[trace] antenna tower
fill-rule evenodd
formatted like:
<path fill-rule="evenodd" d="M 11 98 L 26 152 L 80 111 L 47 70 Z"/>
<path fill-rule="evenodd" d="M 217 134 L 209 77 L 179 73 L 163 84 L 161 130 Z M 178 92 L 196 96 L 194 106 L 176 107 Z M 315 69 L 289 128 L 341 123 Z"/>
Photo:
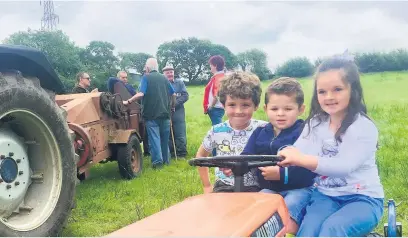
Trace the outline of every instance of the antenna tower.
<path fill-rule="evenodd" d="M 46 0 L 44 1 L 40 1 L 40 6 L 43 2 L 44 10 L 44 14 L 41 20 L 41 30 L 51 31 L 56 29 L 57 27 L 57 23 L 59 23 L 59 16 L 54 13 L 54 5 L 52 0 Z"/>

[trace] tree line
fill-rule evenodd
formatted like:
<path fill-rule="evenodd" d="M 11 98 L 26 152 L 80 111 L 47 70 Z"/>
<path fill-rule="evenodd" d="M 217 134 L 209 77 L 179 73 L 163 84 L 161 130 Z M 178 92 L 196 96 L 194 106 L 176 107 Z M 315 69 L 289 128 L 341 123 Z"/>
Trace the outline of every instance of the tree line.
<path fill-rule="evenodd" d="M 74 87 L 75 83 L 75 76 L 78 72 L 83 71 L 88 72 L 92 78 L 92 87 L 96 87 L 101 91 L 106 91 L 106 82 L 109 77 L 115 76 L 118 70 L 125 70 L 134 69 L 140 73 L 143 71 L 144 65 L 147 59 L 154 56 L 144 52 L 120 52 L 115 56 L 115 47 L 112 43 L 104 41 L 92 41 L 84 48 L 77 46 L 63 31 L 34 31 L 30 30 L 17 32 L 11 35 L 2 42 L 5 44 L 22 45 L 36 48 L 44 52 L 51 63 L 67 89 Z M 267 54 L 259 49 L 252 49 L 234 55 L 226 46 L 220 44 L 216 44 L 208 40 L 191 37 L 186 39 L 177 39 L 169 42 L 165 42 L 158 46 L 156 56 L 159 62 L 159 68 L 161 69 L 168 63 L 172 64 L 175 69 L 176 76 L 184 78 L 188 80 L 187 84 L 204 84 L 210 77 L 210 69 L 208 63 L 208 59 L 213 55 L 221 55 L 226 59 L 226 69 L 234 69 L 238 67 L 243 70 L 249 70 L 256 73 L 263 79 L 267 79 L 271 77 L 271 72 L 267 66 Z"/>
<path fill-rule="evenodd" d="M 379 72 L 390 71 L 399 71 L 408 70 L 408 53 L 407 49 L 398 49 L 388 52 L 374 52 L 362 53 L 360 52 L 353 54 L 355 62 L 359 69 L 361 73 Z M 278 76 L 301 77 L 306 77 L 311 76 L 314 72 L 316 68 L 325 58 L 320 58 L 316 59 L 313 63 L 305 57 L 296 57 L 291 59 L 290 59 L 280 66 L 279 65 L 274 73 Z"/>
<path fill-rule="evenodd" d="M 17 32 L 4 39 L 3 44 L 23 45 L 36 48 L 44 52 L 67 89 L 71 89 L 75 84 L 75 75 L 82 70 L 88 72 L 92 78 L 92 87 L 97 87 L 101 91 L 106 91 L 106 82 L 109 77 L 115 76 L 118 70 L 124 70 L 135 69 L 140 74 L 148 57 L 156 57 L 159 62 L 159 68 L 162 69 L 166 64 L 171 63 L 175 69 L 176 76 L 187 79 L 186 85 L 193 85 L 206 84 L 211 75 L 207 60 L 213 55 L 222 55 L 226 61 L 226 69 L 231 70 L 240 70 L 253 72 L 263 81 L 277 76 L 304 77 L 312 75 L 316 67 L 324 58 L 320 58 L 312 63 L 307 57 L 298 57 L 290 59 L 277 67 L 274 73 L 268 68 L 267 53 L 260 49 L 253 48 L 243 52 L 234 53 L 225 45 L 217 44 L 205 39 L 199 39 L 195 37 L 183 38 L 163 43 L 158 46 L 156 56 L 143 52 L 120 52 L 115 56 L 115 47 L 111 42 L 93 40 L 84 48 L 77 46 L 63 31 L 40 31 L 27 29 L 29 30 Z M 399 49 L 389 52 L 359 53 L 355 54 L 355 60 L 361 71 L 366 72 L 396 71 L 408 69 L 408 52 L 404 49 Z"/>

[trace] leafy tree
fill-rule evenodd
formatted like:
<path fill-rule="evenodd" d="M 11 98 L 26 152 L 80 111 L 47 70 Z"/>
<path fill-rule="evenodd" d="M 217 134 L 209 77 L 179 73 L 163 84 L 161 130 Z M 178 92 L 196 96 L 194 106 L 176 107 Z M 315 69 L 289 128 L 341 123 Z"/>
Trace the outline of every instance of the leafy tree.
<path fill-rule="evenodd" d="M 216 55 L 221 55 L 224 57 L 225 61 L 225 67 L 228 69 L 233 69 L 237 67 L 238 63 L 238 61 L 237 56 L 232 53 L 226 46 L 218 44 L 213 44 L 211 48 L 212 48 L 210 52 L 211 56 Z"/>
<path fill-rule="evenodd" d="M 240 67 L 243 71 L 249 71 L 254 73 L 262 80 L 266 80 L 270 78 L 271 74 L 272 74 L 267 65 L 267 54 L 263 51 L 259 49 L 251 49 L 244 52 L 238 53 L 237 56 L 237 62 Z"/>
<path fill-rule="evenodd" d="M 80 56 L 82 62 L 86 66 L 96 70 L 103 71 L 117 70 L 117 65 L 119 62 L 118 58 L 114 54 L 113 50 L 114 52 L 115 46 L 109 42 L 97 41 L 91 41 L 85 49 L 81 51 Z"/>
<path fill-rule="evenodd" d="M 80 52 L 80 58 L 86 69 L 85 71 L 89 72 L 92 78 L 91 88 L 96 87 L 101 91 L 106 91 L 107 89 L 106 83 L 108 78 L 117 74 L 118 68 L 119 60 L 114 54 L 115 46 L 109 42 L 99 41 L 91 41 L 88 46 Z"/>
<path fill-rule="evenodd" d="M 264 51 L 257 49 L 251 49 L 244 52 L 242 52 L 237 54 L 238 62 L 239 65 L 243 71 L 250 71 L 255 68 L 258 67 L 262 67 L 267 65 L 267 55 Z"/>
<path fill-rule="evenodd" d="M 61 31 L 33 31 L 29 29 L 28 31 L 22 31 L 14 33 L 4 40 L 4 44 L 22 45 L 35 48 L 44 52 L 51 64 L 57 72 L 60 75 L 64 77 L 66 82 L 74 79 L 77 72 L 84 68 L 79 56 L 81 49 L 71 42 L 68 36 Z"/>
<path fill-rule="evenodd" d="M 157 57 L 161 68 L 163 68 L 166 64 L 171 63 L 175 69 L 177 75 L 188 79 L 190 84 L 200 84 L 202 81 L 207 80 L 210 74 L 210 69 L 208 63 L 209 58 L 214 55 L 221 54 L 225 59 L 227 68 L 233 68 L 236 64 L 236 58 L 228 48 L 222 45 L 217 45 L 208 40 L 204 40 L 193 37 L 185 39 L 179 39 L 164 43 L 159 46 L 157 53 Z"/>
<path fill-rule="evenodd" d="M 276 74 L 280 76 L 295 77 L 306 77 L 312 75 L 314 70 L 314 67 L 310 61 L 305 57 L 297 57 L 287 61 L 281 66 L 277 67 Z"/>
<path fill-rule="evenodd" d="M 145 64 L 148 58 L 154 57 L 152 55 L 145 53 L 134 53 L 126 52 L 122 52 L 120 53 L 119 54 L 120 62 L 119 64 L 121 69 L 126 70 L 130 70 L 128 69 L 133 68 L 137 70 L 137 72 L 141 73 L 144 69 Z"/>
<path fill-rule="evenodd" d="M 359 68 L 362 73 L 370 72 L 397 71 L 404 70 L 408 70 L 408 51 L 404 49 L 398 49 L 387 53 L 379 52 L 356 53 L 355 57 L 355 61 Z"/>

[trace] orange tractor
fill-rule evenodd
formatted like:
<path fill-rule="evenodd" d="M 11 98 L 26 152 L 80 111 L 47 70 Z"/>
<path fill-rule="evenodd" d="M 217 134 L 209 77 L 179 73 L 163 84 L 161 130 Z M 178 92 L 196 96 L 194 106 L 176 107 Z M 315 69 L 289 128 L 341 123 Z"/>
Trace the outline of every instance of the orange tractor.
<path fill-rule="evenodd" d="M 188 198 L 183 201 L 168 208 L 109 234 L 110 237 L 162 237 L 167 236 L 182 237 L 281 237 L 285 235 L 290 217 L 286 206 L 283 197 L 277 194 L 255 193 L 243 192 L 243 175 L 253 168 L 275 165 L 283 159 L 275 155 L 240 155 L 236 156 L 221 156 L 197 158 L 188 161 L 191 166 L 231 168 L 234 175 L 234 193 L 219 193 L 203 194 Z M 402 224 L 396 221 L 396 207 L 394 202 L 391 198 L 388 202 L 388 223 L 384 224 L 384 237 L 402 237 Z M 382 236 L 374 231 L 365 236 Z"/>
<path fill-rule="evenodd" d="M 188 161 L 191 166 L 231 168 L 234 174 L 235 185 L 234 189 L 235 193 L 216 193 L 196 195 L 151 216 L 129 225 L 110 234 L 107 236 L 114 237 L 136 236 L 145 237 L 162 237 L 166 236 L 183 237 L 272 237 L 285 235 L 289 218 L 288 210 L 282 196 L 274 194 L 241 192 L 243 187 L 243 175 L 253 168 L 264 166 L 272 166 L 282 159 L 273 155 L 271 156 L 226 156 L 197 158 Z"/>

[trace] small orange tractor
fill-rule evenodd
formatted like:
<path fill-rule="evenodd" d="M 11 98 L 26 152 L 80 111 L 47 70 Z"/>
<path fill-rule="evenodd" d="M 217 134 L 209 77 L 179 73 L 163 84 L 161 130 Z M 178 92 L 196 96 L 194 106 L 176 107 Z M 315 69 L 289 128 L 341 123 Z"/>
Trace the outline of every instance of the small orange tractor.
<path fill-rule="evenodd" d="M 274 194 L 241 192 L 243 187 L 243 175 L 248 172 L 250 168 L 275 165 L 281 159 L 276 156 L 218 156 L 220 157 L 197 158 L 188 161 L 190 165 L 206 167 L 221 167 L 233 169 L 235 184 L 235 193 L 216 193 L 197 195 L 189 198 L 179 203 L 153 215 L 116 231 L 108 235 L 111 237 L 137 236 L 144 237 L 162 237 L 166 236 L 183 237 L 266 237 L 284 236 L 289 219 L 288 211 L 282 196 Z"/>
<path fill-rule="evenodd" d="M 108 237 L 136 237 L 162 237 L 166 236 L 181 237 L 281 237 L 286 234 L 287 225 L 290 218 L 286 205 L 282 196 L 275 194 L 241 192 L 243 187 L 243 175 L 253 168 L 275 165 L 283 159 L 275 155 L 241 155 L 237 156 L 221 156 L 198 158 L 189 160 L 189 164 L 193 166 L 231 168 L 234 175 L 234 193 L 215 193 L 198 195 L 186 199 L 179 203 L 159 212 L 111 233 Z M 395 203 L 391 199 L 388 204 L 388 222 L 384 226 L 384 237 L 402 237 L 402 227 L 400 222 L 396 222 Z M 381 236 L 377 233 L 372 232 L 365 236 Z"/>

